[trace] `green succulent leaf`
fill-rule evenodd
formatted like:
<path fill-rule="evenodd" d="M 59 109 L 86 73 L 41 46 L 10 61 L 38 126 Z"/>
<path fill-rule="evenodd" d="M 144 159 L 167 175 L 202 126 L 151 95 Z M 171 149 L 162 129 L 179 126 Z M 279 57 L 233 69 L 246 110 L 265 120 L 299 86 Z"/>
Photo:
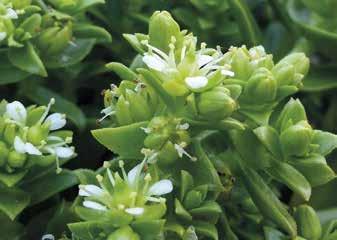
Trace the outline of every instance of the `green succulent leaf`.
<path fill-rule="evenodd" d="M 27 42 L 23 47 L 19 48 L 10 48 L 8 52 L 8 57 L 11 63 L 15 66 L 23 71 L 33 74 L 39 75 L 43 77 L 47 77 L 47 73 L 44 65 L 38 54 L 33 46 L 30 42 Z"/>
<path fill-rule="evenodd" d="M 146 134 L 141 128 L 146 128 L 149 122 L 140 122 L 129 125 L 115 128 L 106 128 L 94 130 L 93 129 L 92 133 L 96 140 L 113 152 L 125 158 L 137 159 L 142 157 L 141 152 L 142 147 L 143 149 L 143 144 Z"/>
<path fill-rule="evenodd" d="M 4 213 L 12 220 L 14 220 L 18 214 L 19 214 L 28 206 L 30 202 L 30 198 L 29 194 L 17 188 L 11 187 L 9 188 L 4 186 L 0 186 L 0 195 L 2 196 L 0 199 L 0 210 Z"/>

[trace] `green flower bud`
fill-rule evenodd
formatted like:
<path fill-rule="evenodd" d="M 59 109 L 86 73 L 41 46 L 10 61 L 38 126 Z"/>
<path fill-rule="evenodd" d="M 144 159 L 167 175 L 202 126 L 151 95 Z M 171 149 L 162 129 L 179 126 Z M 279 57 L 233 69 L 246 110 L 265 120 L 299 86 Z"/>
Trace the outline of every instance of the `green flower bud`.
<path fill-rule="evenodd" d="M 309 70 L 310 62 L 308 58 L 306 57 L 304 53 L 292 53 L 282 59 L 277 63 L 273 69 L 273 73 L 278 74 L 280 74 L 280 71 L 284 68 L 290 65 L 294 67 L 294 72 L 292 77 L 291 75 L 291 80 L 288 79 L 286 82 L 292 82 L 297 85 L 301 83 L 302 78 L 307 74 Z"/>
<path fill-rule="evenodd" d="M 5 128 L 5 119 L 2 117 L 0 117 L 0 136 L 2 136 L 4 128 Z"/>
<path fill-rule="evenodd" d="M 293 65 L 288 64 L 278 65 L 280 66 L 273 68 L 273 70 L 272 71 L 275 78 L 276 79 L 279 86 L 288 85 L 290 85 L 294 83 L 295 69 Z"/>
<path fill-rule="evenodd" d="M 258 68 L 249 79 L 245 88 L 244 91 L 245 96 L 247 97 L 249 101 L 255 101 L 261 103 L 266 102 L 270 102 L 274 100 L 275 100 L 277 92 L 277 82 L 273 75 L 268 69 L 264 68 Z"/>
<path fill-rule="evenodd" d="M 7 124 L 4 130 L 4 138 L 7 143 L 11 145 L 12 144 L 13 144 L 14 139 L 16 135 L 17 129 L 16 125 L 13 123 L 9 123 L 11 124 Z"/>
<path fill-rule="evenodd" d="M 172 37 L 175 37 L 177 41 L 181 38 L 180 35 L 180 28 L 178 24 L 172 17 L 169 12 L 165 11 L 157 11 L 151 16 L 149 26 L 149 32 L 150 44 L 158 48 L 167 53 L 169 52 L 169 45 L 171 42 Z"/>
<path fill-rule="evenodd" d="M 163 134 L 158 133 L 154 133 L 149 135 L 145 138 L 144 143 L 145 147 L 152 149 L 158 149 L 162 147 L 168 139 L 168 136 Z"/>
<path fill-rule="evenodd" d="M 215 120 L 220 120 L 225 118 L 229 116 L 237 109 L 237 105 L 234 99 L 230 98 L 230 93 L 228 89 L 222 86 L 219 86 L 207 91 L 200 94 L 197 100 L 197 107 L 201 116 L 205 118 Z"/>
<path fill-rule="evenodd" d="M 14 8 L 17 9 L 22 9 L 31 5 L 32 1 L 33 0 L 12 0 L 11 2 Z"/>
<path fill-rule="evenodd" d="M 157 156 L 159 164 L 167 165 L 171 164 L 176 161 L 179 157 L 179 156 L 176 149 L 174 145 L 171 141 L 167 141 L 163 147 L 162 147 L 158 153 L 158 156 Z"/>
<path fill-rule="evenodd" d="M 108 236 L 107 240 L 140 240 L 140 239 L 139 235 L 132 230 L 131 227 L 127 226 L 120 228 Z"/>
<path fill-rule="evenodd" d="M 21 153 L 19 153 L 15 151 L 11 151 L 8 156 L 8 165 L 13 168 L 19 168 L 23 167 L 26 162 L 26 155 Z"/>
<path fill-rule="evenodd" d="M 311 127 L 308 123 L 307 121 L 301 121 L 295 125 L 291 126 L 281 133 L 280 138 L 284 154 L 289 155 L 302 156 L 308 153 L 313 134 L 313 131 Z"/>
<path fill-rule="evenodd" d="M 250 59 L 248 51 L 245 46 L 241 48 L 233 48 L 229 50 L 232 52 L 231 64 L 232 68 L 231 70 L 235 73 L 235 78 L 239 79 L 244 80 L 248 79 L 251 74 L 253 70 L 250 64 Z"/>
<path fill-rule="evenodd" d="M 307 205 L 302 205 L 298 207 L 297 206 L 294 216 L 297 223 L 299 234 L 301 236 L 308 240 L 318 240 L 321 236 L 322 230 L 321 226 L 320 221 L 314 209 L 311 207 Z"/>
<path fill-rule="evenodd" d="M 46 55 L 53 55 L 57 54 L 67 47 L 67 46 L 70 42 L 72 38 L 72 26 L 71 21 L 64 26 L 62 27 L 57 26 L 48 28 L 41 33 L 37 40 L 37 45 L 41 52 L 42 52 Z"/>
<path fill-rule="evenodd" d="M 42 143 L 40 142 L 44 140 L 48 137 L 49 131 L 49 126 L 44 125 L 40 125 L 38 124 L 29 128 L 29 129 L 27 133 L 27 140 L 35 145 L 39 145 Z"/>
<path fill-rule="evenodd" d="M 77 5 L 79 1 L 77 0 L 49 0 L 51 3 L 52 4 L 57 8 L 62 10 L 66 10 L 74 8 L 76 5 L 77 7 Z"/>
<path fill-rule="evenodd" d="M 0 142 L 0 167 L 4 166 L 4 165 L 6 162 L 8 157 L 9 151 L 9 149 L 8 149 L 6 144 L 4 142 Z"/>
<path fill-rule="evenodd" d="M 131 90 L 127 89 L 126 92 L 126 99 L 129 103 L 130 112 L 132 117 L 135 122 L 138 122 L 147 120 L 151 119 L 152 115 L 152 113 L 149 106 L 143 96 Z"/>

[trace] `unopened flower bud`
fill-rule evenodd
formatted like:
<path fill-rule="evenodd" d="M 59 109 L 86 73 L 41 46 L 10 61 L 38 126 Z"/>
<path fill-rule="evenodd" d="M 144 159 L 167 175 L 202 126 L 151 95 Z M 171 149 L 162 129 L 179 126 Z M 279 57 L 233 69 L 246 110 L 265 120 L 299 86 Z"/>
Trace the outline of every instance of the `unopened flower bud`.
<path fill-rule="evenodd" d="M 68 45 L 72 38 L 72 25 L 73 24 L 69 23 L 62 27 L 62 28 L 57 26 L 48 28 L 41 33 L 37 40 L 37 45 L 40 50 L 45 54 L 53 55 L 57 54 L 61 51 Z"/>
<path fill-rule="evenodd" d="M 42 143 L 40 142 L 44 140 L 47 138 L 49 131 L 49 127 L 44 125 L 37 124 L 29 128 L 27 135 L 27 140 L 35 145 L 39 145 Z"/>
<path fill-rule="evenodd" d="M 273 75 L 268 69 L 264 68 L 258 68 L 249 79 L 247 83 L 245 90 L 244 88 L 244 93 L 248 99 L 251 99 L 251 101 L 262 102 L 270 102 L 274 100 L 275 100 L 277 92 L 277 84 L 276 80 Z"/>
<path fill-rule="evenodd" d="M 277 73 L 282 68 L 285 66 L 290 65 L 294 67 L 294 70 L 295 74 L 300 74 L 301 76 L 305 76 L 308 72 L 310 63 L 308 58 L 306 57 L 304 53 L 292 53 L 282 59 L 277 63 L 273 69 L 273 72 Z"/>
<path fill-rule="evenodd" d="M 308 123 L 307 121 L 301 121 L 296 124 L 286 129 L 285 131 L 281 133 L 280 138 L 283 150 L 286 155 L 302 156 L 308 153 L 309 148 L 312 138 L 313 131 L 311 127 Z"/>
<path fill-rule="evenodd" d="M 230 93 L 228 89 L 222 86 L 218 86 L 208 91 L 201 93 L 197 102 L 197 107 L 201 115 L 206 118 L 216 120 L 220 120 L 225 118 L 231 115 L 236 109 L 237 105 L 234 99 L 230 97 Z"/>
<path fill-rule="evenodd" d="M 14 123 L 10 123 L 8 124 L 7 124 L 4 130 L 4 131 L 3 135 L 5 140 L 8 144 L 12 144 L 16 135 L 17 129 L 16 130 L 16 125 Z"/>
<path fill-rule="evenodd" d="M 5 162 L 6 163 L 9 152 L 9 150 L 7 146 L 4 142 L 0 142 L 0 167 L 4 166 Z"/>
<path fill-rule="evenodd" d="M 131 227 L 127 226 L 124 226 L 115 231 L 111 234 L 108 236 L 107 240 L 123 240 L 121 239 L 130 240 L 140 240 L 140 238 L 138 234 L 133 231 Z"/>
<path fill-rule="evenodd" d="M 250 64 L 250 59 L 248 51 L 245 46 L 240 48 L 234 48 L 234 50 L 232 50 L 233 53 L 231 61 L 232 62 L 231 65 L 232 66 L 231 70 L 235 73 L 235 77 L 242 80 L 247 80 L 250 76 L 253 70 L 251 65 Z"/>
<path fill-rule="evenodd" d="M 180 28 L 178 24 L 172 17 L 169 12 L 165 11 L 157 11 L 151 16 L 149 26 L 149 32 L 150 44 L 154 46 L 167 53 L 169 52 L 169 45 L 171 42 L 173 36 L 177 41 L 180 37 Z"/>
<path fill-rule="evenodd" d="M 32 0 L 12 0 L 11 2 L 14 8 L 17 9 L 22 9 L 29 6 L 32 2 Z"/>
<path fill-rule="evenodd" d="M 152 149 L 158 149 L 165 144 L 165 143 L 168 139 L 168 136 L 163 134 L 157 133 L 151 133 L 145 138 L 144 143 L 145 147 Z"/>
<path fill-rule="evenodd" d="M 158 163 L 160 164 L 167 165 L 172 163 L 178 159 L 179 157 L 179 156 L 176 149 L 171 141 L 167 141 L 163 147 L 161 149 L 158 154 Z"/>
<path fill-rule="evenodd" d="M 294 216 L 297 223 L 299 234 L 301 236 L 309 240 L 318 240 L 321 236 L 322 230 L 321 226 L 320 221 L 314 209 L 311 207 L 307 205 L 302 205 L 298 207 L 297 206 Z"/>
<path fill-rule="evenodd" d="M 289 64 L 284 64 L 280 65 L 276 66 L 278 67 L 274 67 L 272 71 L 277 82 L 279 86 L 295 84 L 294 83 L 295 69 L 293 65 Z"/>
<path fill-rule="evenodd" d="M 26 154 L 15 152 L 17 151 L 11 151 L 8 156 L 8 165 L 13 168 L 19 168 L 23 167 L 26 162 Z"/>

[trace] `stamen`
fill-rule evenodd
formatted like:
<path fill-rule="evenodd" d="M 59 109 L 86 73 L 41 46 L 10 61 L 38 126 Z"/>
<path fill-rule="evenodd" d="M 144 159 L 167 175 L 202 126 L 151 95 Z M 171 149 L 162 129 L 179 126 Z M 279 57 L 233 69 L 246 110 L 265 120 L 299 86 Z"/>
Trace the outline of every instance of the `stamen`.
<path fill-rule="evenodd" d="M 187 152 L 185 151 L 184 147 L 185 147 L 188 145 L 184 142 L 183 141 L 180 145 L 178 144 L 174 144 L 174 146 L 177 152 L 179 157 L 182 158 L 184 154 L 185 155 L 189 158 L 191 159 L 189 160 L 196 161 L 197 159 L 197 158 L 192 156 Z"/>
<path fill-rule="evenodd" d="M 47 116 L 49 112 L 52 105 L 55 104 L 55 99 L 53 98 L 51 98 L 49 102 L 45 111 L 38 122 L 38 124 L 42 124 L 45 119 Z"/>
<path fill-rule="evenodd" d="M 127 175 L 124 168 L 124 161 L 120 160 L 119 163 L 119 167 L 121 168 L 124 180 L 127 180 L 127 178 L 128 180 Z"/>
<path fill-rule="evenodd" d="M 140 129 L 141 129 L 147 134 L 149 134 L 153 131 L 151 130 L 153 129 L 149 128 L 140 127 Z"/>

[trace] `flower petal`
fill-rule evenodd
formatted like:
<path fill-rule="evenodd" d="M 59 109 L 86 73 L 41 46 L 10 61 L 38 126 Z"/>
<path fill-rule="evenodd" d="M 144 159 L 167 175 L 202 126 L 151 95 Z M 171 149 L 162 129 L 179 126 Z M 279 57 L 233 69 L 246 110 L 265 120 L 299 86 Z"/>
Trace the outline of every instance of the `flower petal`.
<path fill-rule="evenodd" d="M 223 69 L 222 71 L 221 69 L 221 74 L 227 76 L 234 77 L 235 75 L 235 73 L 234 72 L 229 70 Z"/>
<path fill-rule="evenodd" d="M 14 140 L 14 148 L 16 152 L 20 153 L 24 153 L 26 152 L 25 148 L 25 144 L 20 137 L 16 136 Z"/>
<path fill-rule="evenodd" d="M 18 19 L 18 17 L 17 13 L 14 9 L 10 8 L 8 8 L 6 13 L 6 17 L 10 19 Z"/>
<path fill-rule="evenodd" d="M 27 112 L 23 104 L 18 101 L 14 101 L 14 102 L 7 104 L 6 109 L 6 114 L 7 114 L 10 119 L 11 117 L 11 119 L 21 123 L 25 123 L 27 115 Z"/>
<path fill-rule="evenodd" d="M 55 150 L 55 154 L 60 158 L 68 158 L 74 155 L 74 149 L 71 147 L 57 147 L 53 150 Z"/>
<path fill-rule="evenodd" d="M 153 195 L 158 196 L 170 193 L 171 191 L 172 193 L 173 187 L 172 182 L 169 180 L 165 179 L 155 183 L 155 184 L 152 185 L 148 191 L 149 196 L 150 195 Z"/>
<path fill-rule="evenodd" d="M 128 178 L 128 182 L 130 185 L 134 185 L 136 183 L 137 179 L 137 175 L 139 175 L 142 169 L 143 164 L 139 164 L 134 167 L 134 168 L 129 171 L 127 176 Z"/>
<path fill-rule="evenodd" d="M 189 77 L 185 78 L 185 82 L 190 89 L 199 89 L 204 87 L 207 86 L 208 82 L 208 79 L 206 77 L 202 76 L 197 76 L 193 77 Z"/>
<path fill-rule="evenodd" d="M 199 68 L 200 68 L 213 60 L 213 57 L 212 57 L 208 55 L 199 55 L 197 59 L 197 61 Z"/>
<path fill-rule="evenodd" d="M 81 185 L 80 188 L 79 195 L 82 196 L 100 196 L 104 194 L 104 190 L 101 188 L 97 186 L 92 184 L 87 184 L 89 185 Z"/>
<path fill-rule="evenodd" d="M 131 215 L 138 216 L 138 215 L 142 215 L 144 212 L 144 208 L 140 208 L 136 207 L 134 208 L 129 208 L 125 209 L 125 212 Z"/>
<path fill-rule="evenodd" d="M 62 128 L 66 125 L 66 121 L 65 116 L 64 114 L 57 113 L 53 113 L 47 117 L 45 121 L 46 123 L 50 123 L 50 130 L 57 130 Z"/>
<path fill-rule="evenodd" d="M 0 32 L 0 41 L 4 40 L 7 36 L 7 33 L 5 32 Z"/>
<path fill-rule="evenodd" d="M 108 210 L 106 209 L 108 208 L 103 205 L 99 203 L 92 201 L 84 201 L 83 204 L 84 207 L 96 210 L 104 211 Z"/>
<path fill-rule="evenodd" d="M 36 155 L 41 155 L 43 154 L 39 151 L 40 150 L 33 145 L 34 144 L 29 143 L 25 143 L 25 152 L 29 153 L 27 154 Z"/>
<path fill-rule="evenodd" d="M 55 237 L 51 234 L 46 234 L 42 236 L 41 240 L 55 240 Z"/>
<path fill-rule="evenodd" d="M 167 63 L 162 59 L 158 56 L 157 55 L 153 55 L 145 54 L 142 59 L 145 64 L 150 68 L 158 71 L 162 71 L 167 67 Z"/>

